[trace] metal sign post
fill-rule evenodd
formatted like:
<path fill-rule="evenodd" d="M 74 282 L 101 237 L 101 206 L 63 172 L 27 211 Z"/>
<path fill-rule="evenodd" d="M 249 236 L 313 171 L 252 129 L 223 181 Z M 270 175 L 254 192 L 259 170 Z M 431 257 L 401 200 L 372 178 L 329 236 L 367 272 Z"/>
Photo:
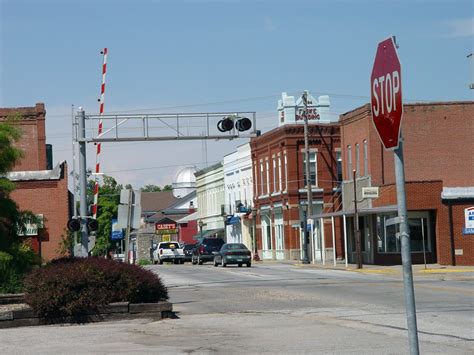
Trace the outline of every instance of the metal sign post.
<path fill-rule="evenodd" d="M 397 193 L 398 219 L 400 232 L 405 304 L 406 305 L 407 323 L 410 353 L 414 355 L 419 354 L 415 300 L 413 280 L 410 241 L 406 200 L 402 134 L 401 133 L 401 124 L 403 112 L 401 64 L 398 57 L 397 48 L 394 37 L 390 37 L 379 43 L 373 67 L 371 78 L 371 106 L 373 123 L 386 150 L 394 149 L 394 159 Z"/>

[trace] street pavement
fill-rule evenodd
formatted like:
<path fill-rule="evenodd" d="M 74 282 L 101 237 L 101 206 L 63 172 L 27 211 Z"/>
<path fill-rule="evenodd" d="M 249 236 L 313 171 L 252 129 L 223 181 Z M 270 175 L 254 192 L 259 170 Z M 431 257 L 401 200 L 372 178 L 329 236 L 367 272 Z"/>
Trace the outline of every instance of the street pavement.
<path fill-rule="evenodd" d="M 160 275 L 167 286 L 177 317 L 156 322 L 146 320 L 118 321 L 75 326 L 46 326 L 0 330 L 0 353 L 18 354 L 75 353 L 197 353 L 298 353 L 405 354 L 409 352 L 408 347 L 402 278 L 398 273 L 375 273 L 369 269 L 359 272 L 325 269 L 291 263 L 255 263 L 251 268 L 241 267 L 215 268 L 212 264 L 198 265 L 155 265 L 146 267 Z M 474 291 L 472 271 L 453 274 L 416 273 L 415 288 L 421 354 L 469 354 L 474 352 Z"/>

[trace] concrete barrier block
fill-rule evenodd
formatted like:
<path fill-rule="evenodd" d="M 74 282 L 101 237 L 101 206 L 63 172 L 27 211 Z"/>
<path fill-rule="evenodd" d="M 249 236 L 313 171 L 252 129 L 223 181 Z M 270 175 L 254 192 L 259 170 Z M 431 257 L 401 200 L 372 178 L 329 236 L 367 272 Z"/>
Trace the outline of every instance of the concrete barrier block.
<path fill-rule="evenodd" d="M 150 303 L 134 304 L 130 304 L 129 307 L 129 312 L 133 314 L 134 313 L 141 313 L 162 312 L 171 312 L 172 310 L 172 304 L 168 302 L 160 302 L 156 303 Z"/>

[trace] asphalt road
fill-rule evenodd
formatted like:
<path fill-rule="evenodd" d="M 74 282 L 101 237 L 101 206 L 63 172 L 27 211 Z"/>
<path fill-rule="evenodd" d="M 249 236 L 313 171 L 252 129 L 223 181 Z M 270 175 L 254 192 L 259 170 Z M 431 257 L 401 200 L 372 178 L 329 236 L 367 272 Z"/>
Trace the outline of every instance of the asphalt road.
<path fill-rule="evenodd" d="M 0 330 L 0 353 L 250 353 L 312 353 L 403 354 L 408 352 L 405 310 L 403 296 L 403 284 L 399 276 L 376 275 L 334 270 L 325 270 L 278 263 L 258 263 L 251 268 L 241 267 L 214 268 L 210 263 L 201 266 L 164 264 L 148 267 L 160 275 L 169 289 L 170 298 L 178 318 L 154 322 L 143 320 L 99 323 L 80 326 L 49 326 Z M 464 354 L 474 353 L 474 289 L 472 278 L 458 275 L 449 279 L 431 275 L 416 279 L 415 288 L 421 353 Z"/>

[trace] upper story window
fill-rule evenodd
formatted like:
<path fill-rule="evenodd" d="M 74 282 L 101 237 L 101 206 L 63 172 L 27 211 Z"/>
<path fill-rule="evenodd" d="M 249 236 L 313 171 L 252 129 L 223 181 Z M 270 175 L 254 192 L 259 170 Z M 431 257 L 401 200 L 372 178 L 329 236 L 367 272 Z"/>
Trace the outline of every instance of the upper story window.
<path fill-rule="evenodd" d="M 369 175 L 368 166 L 368 144 L 366 138 L 363 142 L 363 153 L 364 171 L 364 176 L 368 176 Z"/>
<path fill-rule="evenodd" d="M 311 186 L 317 186 L 317 167 L 316 156 L 316 152 L 310 152 L 309 155 L 309 161 L 310 163 L 309 168 L 310 180 Z M 303 153 L 303 166 L 304 172 L 303 170 L 304 182 L 304 186 L 308 185 L 306 173 L 306 156 L 304 152 Z"/>
<path fill-rule="evenodd" d="M 360 177 L 360 147 L 358 143 L 356 143 L 355 148 L 355 161 L 356 177 Z"/>
<path fill-rule="evenodd" d="M 276 159 L 277 158 L 273 157 L 273 188 L 273 192 L 276 192 L 277 190 L 277 166 Z"/>
<path fill-rule="evenodd" d="M 351 180 L 353 175 L 352 162 L 352 150 L 350 145 L 348 145 L 347 148 L 347 180 Z"/>
<path fill-rule="evenodd" d="M 279 152 L 278 154 L 278 169 L 279 187 L 279 191 L 282 191 L 282 171 L 281 156 Z"/>
<path fill-rule="evenodd" d="M 342 183 L 343 178 L 342 175 L 342 155 L 340 150 L 338 151 L 336 151 L 337 171 L 337 182 L 338 184 Z"/>
<path fill-rule="evenodd" d="M 289 189 L 288 188 L 288 175 L 287 158 L 287 154 L 285 150 L 284 155 L 284 160 L 285 176 L 285 190 Z"/>
<path fill-rule="evenodd" d="M 267 157 L 266 160 L 266 194 L 269 194 L 270 192 L 270 187 L 269 189 L 270 182 L 270 178 L 269 165 L 269 161 Z"/>
<path fill-rule="evenodd" d="M 264 194 L 264 173 L 263 160 L 261 160 L 260 163 L 260 190 L 261 194 Z"/>

